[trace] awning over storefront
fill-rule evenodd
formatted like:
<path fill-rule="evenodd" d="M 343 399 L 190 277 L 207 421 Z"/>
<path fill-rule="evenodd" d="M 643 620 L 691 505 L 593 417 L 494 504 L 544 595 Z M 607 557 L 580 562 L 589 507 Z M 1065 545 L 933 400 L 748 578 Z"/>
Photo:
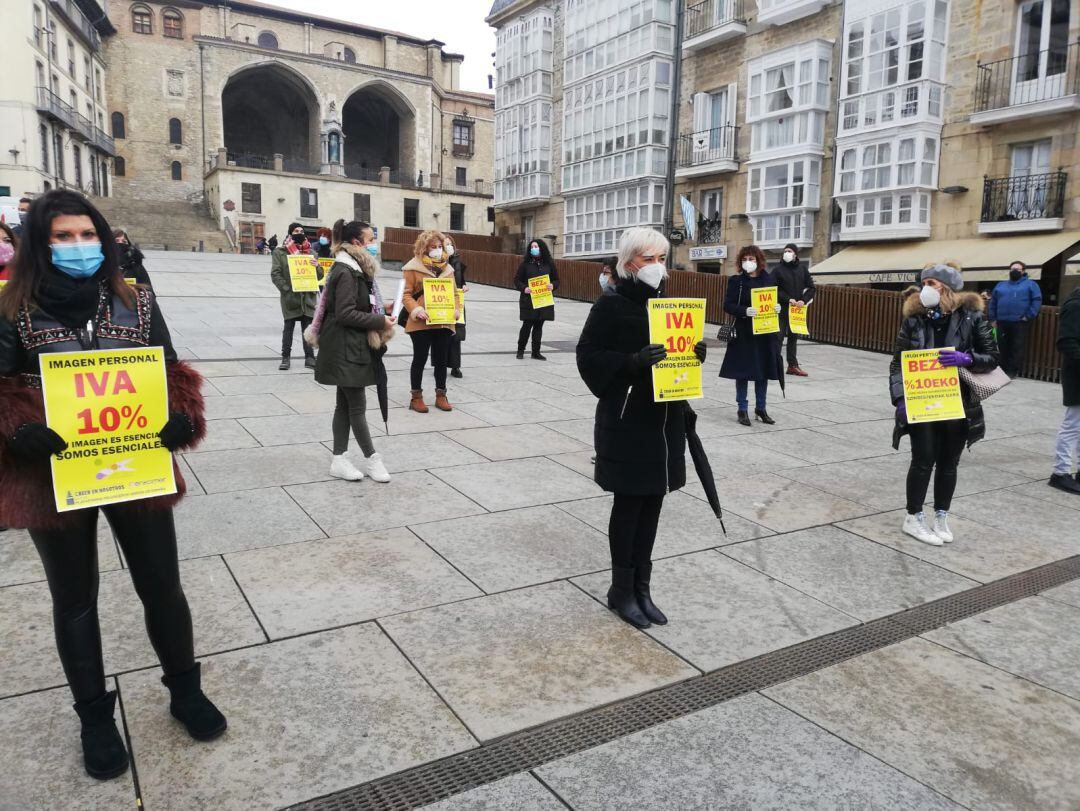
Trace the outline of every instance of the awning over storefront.
<path fill-rule="evenodd" d="M 1080 245 L 1080 230 L 1045 234 L 1030 234 L 1002 237 L 860 245 L 849 247 L 814 265 L 811 269 L 816 283 L 856 284 L 861 283 L 904 283 L 913 281 L 917 272 L 931 261 L 958 261 L 964 270 L 964 279 L 971 281 L 997 281 L 1006 278 L 1009 263 L 1017 259 L 1026 263 L 1032 279 L 1040 279 L 1043 265 L 1064 253 L 1072 255 Z"/>

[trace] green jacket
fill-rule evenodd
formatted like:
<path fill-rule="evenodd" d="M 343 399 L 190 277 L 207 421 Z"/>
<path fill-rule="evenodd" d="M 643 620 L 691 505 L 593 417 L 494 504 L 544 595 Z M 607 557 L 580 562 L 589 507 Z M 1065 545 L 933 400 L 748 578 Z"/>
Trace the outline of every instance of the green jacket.
<path fill-rule="evenodd" d="M 280 301 L 283 318 L 287 320 L 303 317 L 313 318 L 316 306 L 318 294 L 314 292 L 306 293 L 299 293 L 293 292 L 288 267 L 288 251 L 283 247 L 279 247 L 272 252 L 271 280 L 280 292 Z"/>
<path fill-rule="evenodd" d="M 374 351 L 369 344 L 368 331 L 381 331 L 385 325 L 385 316 L 372 312 L 369 282 L 363 272 L 338 259 L 331 268 L 323 294 L 327 299 L 319 339 L 314 380 L 320 384 L 347 387 L 361 387 L 374 385 L 376 381 Z"/>

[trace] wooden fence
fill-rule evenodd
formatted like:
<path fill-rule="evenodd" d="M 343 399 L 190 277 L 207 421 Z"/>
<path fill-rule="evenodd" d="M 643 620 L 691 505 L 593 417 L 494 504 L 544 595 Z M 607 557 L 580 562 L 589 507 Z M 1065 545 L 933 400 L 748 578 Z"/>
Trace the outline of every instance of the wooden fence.
<path fill-rule="evenodd" d="M 883 353 L 892 353 L 901 318 L 902 296 L 900 292 L 834 285 L 820 285 L 809 313 L 810 339 L 818 342 Z M 1044 306 L 1029 335 L 1022 375 L 1033 379 L 1055 382 L 1059 379 L 1060 357 L 1056 347 L 1059 315 L 1058 307 Z M 723 319 L 722 305 L 729 277 L 716 274 L 672 270 L 666 288 L 671 297 L 706 298 L 706 318 L 714 325 Z M 463 249 L 463 258 L 468 267 L 467 278 L 477 283 L 512 289 L 514 274 L 522 259 L 516 255 Z M 595 262 L 555 260 L 561 283 L 555 296 L 580 301 L 594 301 L 599 294 L 598 277 L 601 265 Z M 382 256 L 387 261 L 406 261 L 412 257 L 412 245 L 382 242 Z"/>

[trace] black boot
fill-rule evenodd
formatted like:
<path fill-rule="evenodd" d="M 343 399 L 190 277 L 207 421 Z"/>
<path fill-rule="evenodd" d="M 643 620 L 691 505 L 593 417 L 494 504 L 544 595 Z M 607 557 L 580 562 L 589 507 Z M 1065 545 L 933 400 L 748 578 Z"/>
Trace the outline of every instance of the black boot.
<path fill-rule="evenodd" d="M 224 716 L 206 696 L 201 689 L 200 663 L 196 663 L 195 667 L 184 673 L 171 676 L 165 675 L 161 679 L 171 694 L 170 713 L 185 726 L 189 734 L 196 740 L 209 741 L 221 735 L 227 729 L 227 722 Z"/>
<path fill-rule="evenodd" d="M 81 721 L 81 737 L 85 769 L 88 775 L 99 780 L 109 779 L 120 775 L 127 771 L 129 764 L 129 758 L 122 738 L 115 723 L 114 712 L 117 695 L 115 691 L 109 691 L 99 698 L 88 702 L 76 702 L 73 706 Z"/>
<path fill-rule="evenodd" d="M 516 358 L 520 360 L 524 358 L 524 348 L 520 347 L 519 347 L 516 353 Z"/>
<path fill-rule="evenodd" d="M 746 410 L 739 410 L 737 413 L 737 419 L 738 423 L 744 426 L 750 426 L 751 424 Z"/>
<path fill-rule="evenodd" d="M 287 356 L 283 356 L 279 366 L 279 370 L 285 371 L 290 369 L 291 365 L 291 359 Z"/>
<path fill-rule="evenodd" d="M 665 625 L 669 622 L 667 618 L 651 599 L 650 587 L 652 566 L 651 561 L 649 564 L 637 566 L 635 570 L 634 591 L 639 606 L 642 612 L 652 624 Z"/>
<path fill-rule="evenodd" d="M 633 567 L 615 567 L 612 571 L 612 584 L 607 595 L 607 604 L 621 619 L 637 628 L 642 629 L 651 627 L 650 621 L 642 612 L 634 593 L 635 571 Z"/>
<path fill-rule="evenodd" d="M 545 356 L 541 354 L 541 352 L 535 349 L 531 354 L 532 359 L 538 360 L 545 361 L 547 360 Z"/>
<path fill-rule="evenodd" d="M 755 410 L 755 415 L 757 419 L 768 425 L 772 425 L 776 422 L 767 413 L 765 409 L 761 408 Z"/>

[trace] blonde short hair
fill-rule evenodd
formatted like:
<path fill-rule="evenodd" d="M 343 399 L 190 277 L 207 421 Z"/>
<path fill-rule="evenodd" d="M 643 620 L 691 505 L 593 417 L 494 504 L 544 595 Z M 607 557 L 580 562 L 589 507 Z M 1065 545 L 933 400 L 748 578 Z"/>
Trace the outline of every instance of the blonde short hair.
<path fill-rule="evenodd" d="M 670 244 L 667 238 L 656 229 L 644 227 L 633 227 L 625 230 L 619 240 L 616 270 L 620 278 L 627 279 L 632 275 L 627 268 L 627 263 L 633 260 L 637 255 L 653 252 L 666 254 L 670 248 Z"/>
<path fill-rule="evenodd" d="M 414 257 L 421 258 L 426 255 L 430 245 L 434 242 L 443 243 L 444 237 L 441 231 L 430 229 L 420 233 L 414 244 Z"/>

